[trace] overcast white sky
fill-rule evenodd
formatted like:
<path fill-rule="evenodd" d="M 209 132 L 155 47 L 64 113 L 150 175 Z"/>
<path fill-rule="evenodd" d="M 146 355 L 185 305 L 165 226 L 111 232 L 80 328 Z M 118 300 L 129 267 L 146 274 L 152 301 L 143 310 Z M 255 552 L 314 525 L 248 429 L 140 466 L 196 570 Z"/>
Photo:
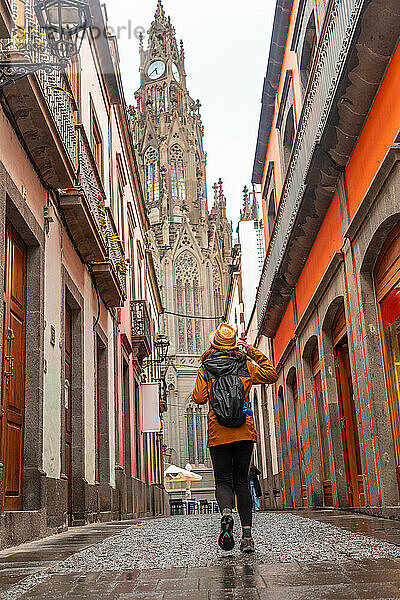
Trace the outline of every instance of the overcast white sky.
<path fill-rule="evenodd" d="M 223 179 L 228 208 L 228 217 L 236 223 L 242 203 L 242 190 L 245 184 L 250 186 L 261 105 L 262 86 L 266 70 L 275 5 L 275 0 L 173 0 L 163 0 L 164 10 L 170 15 L 179 39 L 183 38 L 186 56 L 187 85 L 193 100 L 199 98 L 202 104 L 201 110 L 205 129 L 205 147 L 208 157 L 207 175 L 209 206 L 212 201 L 212 185 L 219 177 Z M 146 33 L 153 19 L 157 4 L 156 0 L 106 0 L 109 24 L 114 28 L 126 26 L 130 20 L 132 32 L 137 27 L 145 27 Z M 134 103 L 133 95 L 139 84 L 139 64 L 138 41 L 133 34 L 130 40 L 126 30 L 122 30 L 118 38 L 127 103 Z"/>

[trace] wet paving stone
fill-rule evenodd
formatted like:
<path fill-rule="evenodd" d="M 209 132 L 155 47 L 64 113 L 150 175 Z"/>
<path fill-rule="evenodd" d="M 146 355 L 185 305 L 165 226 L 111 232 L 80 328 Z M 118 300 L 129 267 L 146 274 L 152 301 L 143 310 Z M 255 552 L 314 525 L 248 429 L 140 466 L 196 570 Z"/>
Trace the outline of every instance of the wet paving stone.
<path fill-rule="evenodd" d="M 400 549 L 387 543 L 398 524 L 386 523 L 357 515 L 336 514 L 332 511 L 306 514 L 301 518 L 288 514 L 263 515 L 258 521 L 257 554 L 250 556 L 241 555 L 237 550 L 229 554 L 220 554 L 215 547 L 215 526 L 219 519 L 200 521 L 203 532 L 211 527 L 210 542 L 198 538 L 199 520 L 191 517 L 179 521 L 192 553 L 183 567 L 181 555 L 187 550 L 175 537 L 173 553 L 170 544 L 171 536 L 162 537 L 161 526 L 167 525 L 167 533 L 177 522 L 174 518 L 113 526 L 101 525 L 79 530 L 0 554 L 0 600 L 262 600 L 400 600 Z M 152 558 L 153 546 L 158 555 L 157 568 L 136 568 L 139 559 L 143 565 L 149 555 L 149 566 L 156 564 Z M 280 556 L 275 547 L 283 537 L 286 551 Z M 306 540 L 307 535 L 312 534 L 315 523 L 315 541 Z M 318 537 L 323 531 L 325 537 L 318 547 Z M 330 547 L 336 540 L 341 549 Z"/>

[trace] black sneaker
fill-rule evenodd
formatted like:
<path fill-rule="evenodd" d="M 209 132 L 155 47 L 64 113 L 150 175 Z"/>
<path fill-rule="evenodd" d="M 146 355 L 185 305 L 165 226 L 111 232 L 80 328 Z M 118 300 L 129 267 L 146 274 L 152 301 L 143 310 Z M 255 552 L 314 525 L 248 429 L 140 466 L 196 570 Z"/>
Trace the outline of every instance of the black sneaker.
<path fill-rule="evenodd" d="M 218 543 L 221 549 L 225 551 L 229 551 L 234 548 L 235 542 L 233 536 L 233 531 L 234 521 L 233 516 L 228 514 L 223 516 L 221 520 L 221 532 L 219 538 Z"/>
<path fill-rule="evenodd" d="M 255 551 L 255 544 L 253 538 L 249 537 L 251 538 L 242 538 L 240 546 L 240 550 L 245 553 L 254 553 Z"/>

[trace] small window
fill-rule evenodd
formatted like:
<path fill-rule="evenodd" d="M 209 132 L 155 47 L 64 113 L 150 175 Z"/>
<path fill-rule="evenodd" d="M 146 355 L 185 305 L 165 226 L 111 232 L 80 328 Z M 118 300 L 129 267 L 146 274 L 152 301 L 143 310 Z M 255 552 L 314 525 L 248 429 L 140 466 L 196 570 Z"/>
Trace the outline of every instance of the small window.
<path fill-rule="evenodd" d="M 79 58 L 76 56 L 70 60 L 66 71 L 74 98 L 76 103 L 79 104 Z"/>
<path fill-rule="evenodd" d="M 100 127 L 96 116 L 93 109 L 92 111 L 92 140 L 91 138 L 93 156 L 99 173 L 102 179 L 103 177 L 103 139 L 101 133 Z"/>
<path fill-rule="evenodd" d="M 311 69 L 317 46 L 317 41 L 316 26 L 314 12 L 312 12 L 309 19 L 306 30 L 302 51 L 300 65 L 300 73 L 302 86 L 304 91 L 306 90 L 311 71 Z"/>
<path fill-rule="evenodd" d="M 283 139 L 284 160 L 285 166 L 285 170 L 288 167 L 292 151 L 295 135 L 294 114 L 294 110 L 292 105 L 289 111 L 286 122 Z"/>
<path fill-rule="evenodd" d="M 133 300 L 137 299 L 136 296 L 135 267 L 136 262 L 135 259 L 135 239 L 133 234 L 130 229 L 129 236 L 129 247 L 130 269 L 131 295 L 131 299 Z"/>
<path fill-rule="evenodd" d="M 116 207 L 118 227 L 120 238 L 124 243 L 125 240 L 125 218 L 124 200 L 126 180 L 124 173 L 123 163 L 122 162 L 121 157 L 118 153 L 117 158 L 117 188 L 116 192 L 117 198 Z"/>
<path fill-rule="evenodd" d="M 271 236 L 272 230 L 273 230 L 276 217 L 276 209 L 275 192 L 273 189 L 270 194 L 268 205 L 268 228 L 269 236 Z"/>

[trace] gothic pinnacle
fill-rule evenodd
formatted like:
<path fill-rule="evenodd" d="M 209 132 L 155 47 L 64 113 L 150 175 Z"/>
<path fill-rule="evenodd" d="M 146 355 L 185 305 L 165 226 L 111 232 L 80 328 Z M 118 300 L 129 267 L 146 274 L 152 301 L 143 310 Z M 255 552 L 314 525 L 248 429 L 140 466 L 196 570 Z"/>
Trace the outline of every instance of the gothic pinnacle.
<path fill-rule="evenodd" d="M 157 8 L 156 10 L 155 17 L 156 19 L 160 19 L 165 18 L 165 14 L 163 6 L 161 0 L 158 0 Z"/>
<path fill-rule="evenodd" d="M 221 178 L 220 177 L 218 182 L 219 190 L 219 200 L 222 200 L 224 196 L 223 189 L 223 182 Z"/>
<path fill-rule="evenodd" d="M 216 183 L 215 182 L 213 186 L 214 194 L 214 199 L 216 203 L 218 199 L 218 184 Z"/>

